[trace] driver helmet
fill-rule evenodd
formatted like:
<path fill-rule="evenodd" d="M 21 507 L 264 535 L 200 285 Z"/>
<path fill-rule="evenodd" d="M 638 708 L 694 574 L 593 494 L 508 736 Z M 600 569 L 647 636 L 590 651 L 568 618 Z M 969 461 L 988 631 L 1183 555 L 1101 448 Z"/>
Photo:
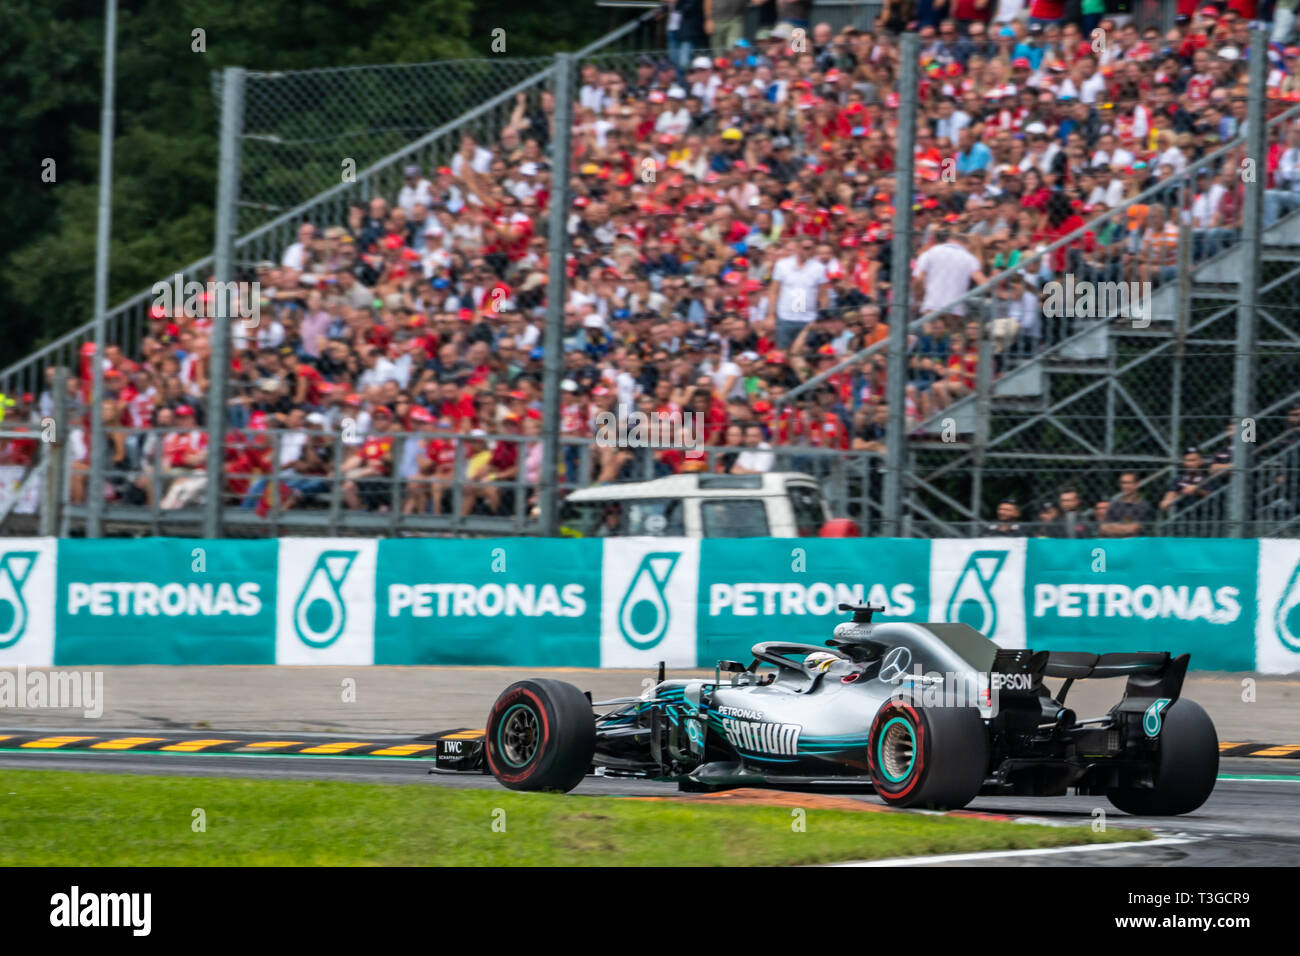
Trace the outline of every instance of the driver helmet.
<path fill-rule="evenodd" d="M 825 651 L 817 651 L 807 655 L 804 660 L 804 666 L 813 672 L 823 672 L 828 670 L 833 663 L 841 659 L 838 655 Z"/>

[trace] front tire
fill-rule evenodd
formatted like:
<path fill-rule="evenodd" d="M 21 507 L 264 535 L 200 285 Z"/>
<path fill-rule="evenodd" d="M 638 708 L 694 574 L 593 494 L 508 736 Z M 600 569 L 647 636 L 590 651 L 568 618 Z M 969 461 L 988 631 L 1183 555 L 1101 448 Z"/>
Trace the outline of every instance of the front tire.
<path fill-rule="evenodd" d="M 1106 795 L 1112 804 L 1125 813 L 1142 816 L 1170 816 L 1193 812 L 1207 800 L 1215 785 L 1219 763 L 1218 737 L 1211 718 L 1195 701 L 1179 698 L 1164 711 L 1154 774 L 1154 786 L 1149 789 L 1127 788 L 1109 790 Z"/>
<path fill-rule="evenodd" d="M 569 791 L 575 788 L 590 769 L 595 749 L 595 723 L 590 702 L 584 694 L 571 684 L 549 679 L 530 679 L 513 683 L 499 697 L 490 711 L 486 728 L 486 759 L 489 770 L 507 788 L 523 791 Z"/>
<path fill-rule="evenodd" d="M 952 707 L 922 708 L 912 701 L 900 699 L 887 701 L 877 713 L 870 730 L 868 763 L 872 781 L 878 795 L 890 806 L 941 809 L 960 809 L 977 796 L 986 776 L 989 749 L 987 728 L 977 709 Z"/>

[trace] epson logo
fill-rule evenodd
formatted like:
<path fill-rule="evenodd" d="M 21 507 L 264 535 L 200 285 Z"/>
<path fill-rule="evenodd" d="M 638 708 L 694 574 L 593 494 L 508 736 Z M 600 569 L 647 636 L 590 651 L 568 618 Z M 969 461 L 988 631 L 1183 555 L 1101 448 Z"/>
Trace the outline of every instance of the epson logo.
<path fill-rule="evenodd" d="M 993 673 L 991 677 L 990 685 L 993 690 L 1032 690 L 1034 686 L 1034 680 L 1031 674 L 1015 674 Z"/>

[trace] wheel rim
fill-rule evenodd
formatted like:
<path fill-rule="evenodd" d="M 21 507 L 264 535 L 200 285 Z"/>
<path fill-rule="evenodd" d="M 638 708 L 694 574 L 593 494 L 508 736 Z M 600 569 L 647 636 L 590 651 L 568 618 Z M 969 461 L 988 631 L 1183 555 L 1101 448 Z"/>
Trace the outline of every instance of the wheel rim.
<path fill-rule="evenodd" d="M 888 721 L 883 728 L 879 739 L 877 755 L 881 773 L 889 782 L 898 783 L 907 779 L 913 768 L 915 760 L 915 735 L 910 723 L 902 717 L 895 717 Z"/>
<path fill-rule="evenodd" d="M 525 704 L 517 704 L 508 709 L 500 723 L 497 736 L 498 748 L 505 762 L 513 767 L 522 767 L 531 761 L 536 753 L 540 739 L 539 724 L 536 713 Z"/>

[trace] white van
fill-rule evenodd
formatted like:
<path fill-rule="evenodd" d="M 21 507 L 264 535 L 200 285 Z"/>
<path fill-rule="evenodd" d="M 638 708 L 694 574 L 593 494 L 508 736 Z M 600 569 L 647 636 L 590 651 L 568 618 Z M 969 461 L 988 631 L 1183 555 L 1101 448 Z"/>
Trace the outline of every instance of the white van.
<path fill-rule="evenodd" d="M 820 535 L 830 516 L 816 479 L 798 471 L 740 475 L 690 473 L 637 482 L 612 483 L 571 492 L 560 506 L 561 535 L 573 537 L 650 536 L 712 538 L 767 537 L 812 537 Z"/>

